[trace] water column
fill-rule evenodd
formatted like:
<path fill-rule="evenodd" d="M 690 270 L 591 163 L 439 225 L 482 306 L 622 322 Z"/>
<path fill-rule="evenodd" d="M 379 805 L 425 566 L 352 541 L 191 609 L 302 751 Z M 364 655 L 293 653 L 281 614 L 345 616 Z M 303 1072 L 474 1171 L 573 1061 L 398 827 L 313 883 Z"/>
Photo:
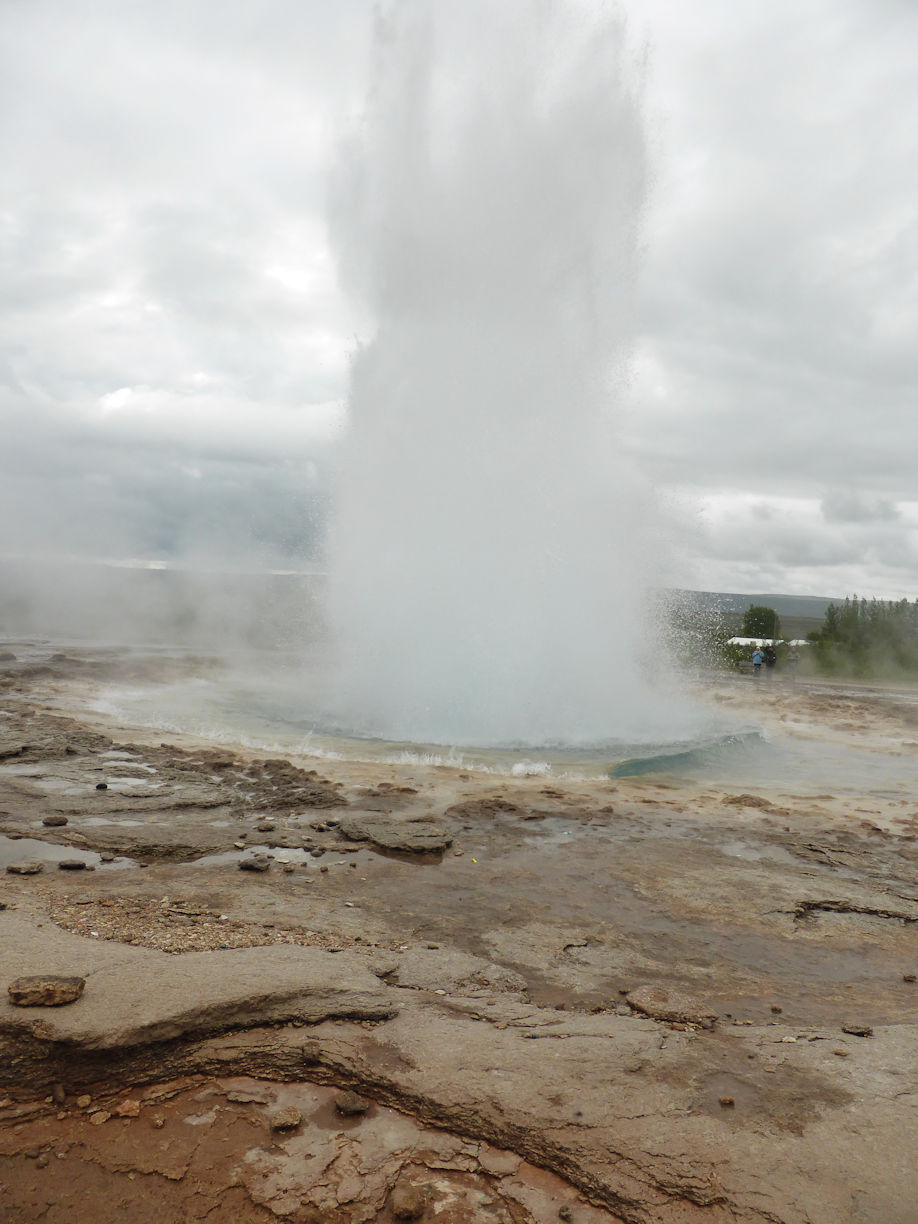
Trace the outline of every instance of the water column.
<path fill-rule="evenodd" d="M 526 0 L 440 5 L 404 0 L 378 17 L 373 71 L 364 121 L 345 143 L 332 190 L 331 222 L 344 283 L 373 320 L 373 336 L 353 359 L 349 426 L 330 541 L 330 615 L 336 633 L 339 718 L 357 731 L 394 738 L 468 744 L 565 743 L 660 734 L 668 706 L 649 680 L 646 591 L 657 552 L 648 494 L 616 449 L 616 430 L 631 347 L 638 230 L 645 187 L 645 154 L 639 88 L 621 20 L 595 16 L 594 5 Z"/>

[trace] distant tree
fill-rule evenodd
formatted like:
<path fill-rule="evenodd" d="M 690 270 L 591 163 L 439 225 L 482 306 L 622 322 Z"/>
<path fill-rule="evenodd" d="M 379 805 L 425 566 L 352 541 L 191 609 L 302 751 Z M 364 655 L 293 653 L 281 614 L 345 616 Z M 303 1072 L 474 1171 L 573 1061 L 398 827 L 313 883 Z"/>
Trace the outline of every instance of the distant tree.
<path fill-rule="evenodd" d="M 777 639 L 780 634 L 780 620 L 775 610 L 765 606 L 751 604 L 744 614 L 742 626 L 742 636 L 757 638 L 770 638 Z"/>
<path fill-rule="evenodd" d="M 913 676 L 918 673 L 918 602 L 868 600 L 854 596 L 845 600 L 843 605 L 830 604 L 821 630 L 810 636 L 816 648 L 815 661 L 820 670 L 828 673 L 882 677 Z"/>

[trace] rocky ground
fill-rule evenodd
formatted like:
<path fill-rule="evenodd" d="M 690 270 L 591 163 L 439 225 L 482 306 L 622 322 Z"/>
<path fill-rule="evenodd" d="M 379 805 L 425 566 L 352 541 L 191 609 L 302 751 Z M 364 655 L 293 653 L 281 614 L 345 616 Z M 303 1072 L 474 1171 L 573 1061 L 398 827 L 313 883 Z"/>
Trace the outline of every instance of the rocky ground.
<path fill-rule="evenodd" d="M 913 1224 L 918 1215 L 918 799 L 912 790 L 918 718 L 911 694 L 731 680 L 710 687 L 706 699 L 754 716 L 774 739 L 869 755 L 883 783 L 819 792 L 786 777 L 738 787 L 695 775 L 573 781 L 348 761 L 284 760 L 70 716 L 90 681 L 126 672 L 123 659 L 69 651 L 23 662 L 12 643 L 0 678 L 0 1218 L 15 1224 L 116 1221 L 441 1221 L 667 1224 Z M 82 978 L 80 997 L 54 1007 L 13 1002 L 19 978 Z M 151 678 L 135 657 L 129 679 Z"/>

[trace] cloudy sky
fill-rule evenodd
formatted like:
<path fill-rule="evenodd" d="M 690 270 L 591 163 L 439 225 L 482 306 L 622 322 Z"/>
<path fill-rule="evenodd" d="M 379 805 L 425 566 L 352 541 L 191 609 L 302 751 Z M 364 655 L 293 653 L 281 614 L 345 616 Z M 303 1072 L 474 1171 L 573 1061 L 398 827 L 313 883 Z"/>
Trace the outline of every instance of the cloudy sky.
<path fill-rule="evenodd" d="M 326 225 L 329 168 L 365 100 L 372 21 L 368 0 L 0 0 L 0 550 L 3 554 L 294 568 L 313 558 L 331 491 L 351 353 L 371 324 L 340 290 Z M 636 1 L 623 4 L 635 49 L 649 52 L 645 108 L 652 181 L 646 210 L 632 380 L 621 413 L 621 444 L 654 484 L 678 525 L 674 584 L 748 592 L 918 596 L 918 72 L 918 6 L 911 0 Z"/>

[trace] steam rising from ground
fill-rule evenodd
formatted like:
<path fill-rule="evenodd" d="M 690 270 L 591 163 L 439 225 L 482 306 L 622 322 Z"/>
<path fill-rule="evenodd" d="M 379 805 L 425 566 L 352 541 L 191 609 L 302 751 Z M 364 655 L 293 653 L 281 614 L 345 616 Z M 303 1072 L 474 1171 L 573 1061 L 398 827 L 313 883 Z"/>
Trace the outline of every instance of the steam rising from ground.
<path fill-rule="evenodd" d="M 516 0 L 431 6 L 406 0 L 379 21 L 373 77 L 365 125 L 345 149 L 333 190 L 332 217 L 344 280 L 376 320 L 376 336 L 356 357 L 351 381 L 351 424 L 331 542 L 330 616 L 338 634 L 340 701 L 350 725 L 392 737 L 466 743 L 582 741 L 672 733 L 672 706 L 648 682 L 646 585 L 656 577 L 646 562 L 659 551 L 645 492 L 616 451 L 616 428 L 630 352 L 633 284 L 646 167 L 639 87 L 620 20 L 596 17 L 585 5 Z"/>

